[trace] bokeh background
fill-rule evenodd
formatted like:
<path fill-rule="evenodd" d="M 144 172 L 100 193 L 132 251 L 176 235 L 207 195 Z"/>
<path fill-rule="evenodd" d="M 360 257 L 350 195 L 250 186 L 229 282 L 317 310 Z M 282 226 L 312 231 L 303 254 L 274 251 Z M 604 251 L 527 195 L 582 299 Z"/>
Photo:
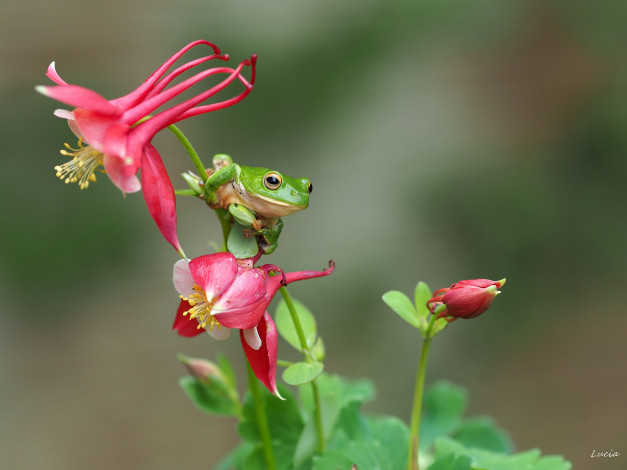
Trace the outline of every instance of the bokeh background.
<path fill-rule="evenodd" d="M 410 294 L 419 279 L 435 289 L 469 277 L 509 278 L 492 309 L 474 322 L 456 321 L 434 344 L 427 382 L 445 378 L 468 387 L 471 415 L 490 414 L 510 432 L 520 450 L 538 446 L 546 453 L 562 453 L 580 469 L 627 467 L 626 345 L 627 217 L 626 213 L 627 81 L 625 56 L 627 3 L 578 1 L 316 1 L 107 1 L 4 1 L 0 7 L 2 155 L 0 161 L 1 252 L 0 257 L 0 468 L 9 470 L 210 469 L 237 441 L 233 420 L 199 414 L 176 385 L 184 370 L 174 356 L 179 352 L 213 359 L 219 350 L 229 354 L 243 378 L 243 355 L 237 338 L 221 343 L 202 337 L 186 341 L 169 330 L 178 299 L 171 283 L 171 266 L 178 257 L 160 237 L 138 193 L 123 198 L 105 176 L 85 191 L 58 182 L 52 168 L 62 160 L 57 149 L 73 138 L 64 122 L 51 116 L 56 103 L 33 92 L 53 58 L 62 77 L 115 98 L 133 89 L 168 56 L 192 39 L 209 38 L 238 61 L 254 52 L 259 55 L 257 87 L 243 104 L 180 124 L 208 164 L 213 153 L 229 153 L 241 164 L 266 166 L 314 181 L 310 209 L 287 218 L 280 246 L 270 260 L 287 270 L 322 269 L 331 257 L 338 265 L 332 277 L 294 285 L 290 292 L 313 309 L 328 350 L 327 370 L 355 378 L 372 377 L 379 395 L 367 410 L 408 418 L 419 343 L 416 333 L 384 306 L 380 295 L 393 288 Z M 210 241 L 221 239 L 217 219 L 196 200 L 179 201 L 179 231 L 189 257 L 211 252 Z M 155 141 L 177 186 L 184 184 L 176 175 L 192 167 L 174 137 L 163 132 Z M 589 459 L 592 450 L 622 452 L 616 459 Z M 280 343 L 280 357 L 296 358 L 285 343 Z"/>

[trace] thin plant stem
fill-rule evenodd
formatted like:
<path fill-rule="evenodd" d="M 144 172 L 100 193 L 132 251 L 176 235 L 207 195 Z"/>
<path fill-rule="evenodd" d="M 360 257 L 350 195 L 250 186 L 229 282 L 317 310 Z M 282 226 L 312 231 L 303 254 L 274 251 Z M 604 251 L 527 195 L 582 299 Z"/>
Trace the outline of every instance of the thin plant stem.
<path fill-rule="evenodd" d="M 179 189 L 174 191 L 176 196 L 188 196 L 197 197 L 198 195 L 198 193 L 192 189 Z"/>
<path fill-rule="evenodd" d="M 437 315 L 433 314 L 429 322 L 424 341 L 423 342 L 417 371 L 412 409 L 410 429 L 409 450 L 407 470 L 419 470 L 418 458 L 419 450 L 419 434 L 423 395 L 427 361 L 430 347 L 432 339 L 431 332 L 436 320 Z"/>
<path fill-rule="evenodd" d="M 281 287 L 280 291 L 287 305 L 292 321 L 294 324 L 306 362 L 311 360 L 304 332 L 292 300 L 286 287 Z M 325 446 L 325 440 L 324 435 L 319 392 L 316 380 L 311 382 L 314 400 L 314 416 L 317 438 L 317 449 L 319 453 L 323 453 Z"/>
<path fill-rule="evenodd" d="M 223 236 L 222 252 L 228 252 L 227 243 L 228 237 L 230 233 L 231 229 L 231 215 L 227 210 L 223 209 L 216 209 L 216 214 L 221 224 Z"/>
<path fill-rule="evenodd" d="M 187 152 L 196 168 L 198 170 L 199 174 L 202 179 L 203 183 L 205 183 L 209 177 L 205 168 L 197 153 L 190 142 L 178 127 L 173 124 L 167 127 L 177 138 Z"/>
<path fill-rule="evenodd" d="M 248 386 L 251 392 L 253 398 L 254 408 L 257 420 L 258 428 L 260 433 L 266 467 L 269 470 L 275 470 L 277 469 L 273 451 L 266 412 L 258 381 L 250 365 L 247 362 Z"/>

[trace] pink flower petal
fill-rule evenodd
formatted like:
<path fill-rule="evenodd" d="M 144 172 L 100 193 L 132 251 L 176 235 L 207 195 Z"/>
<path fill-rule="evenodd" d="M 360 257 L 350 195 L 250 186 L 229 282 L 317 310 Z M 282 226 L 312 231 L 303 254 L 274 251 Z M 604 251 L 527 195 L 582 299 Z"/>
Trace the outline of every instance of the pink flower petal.
<path fill-rule="evenodd" d="M 193 289 L 195 282 L 191 274 L 189 267 L 189 260 L 185 259 L 181 259 L 174 264 L 173 271 L 173 283 L 179 294 L 187 298 L 196 292 Z"/>
<path fill-rule="evenodd" d="M 163 236 L 179 253 L 183 252 L 178 240 L 177 231 L 177 223 L 176 202 L 174 190 L 166 170 L 163 164 L 161 157 L 153 145 L 146 144 L 141 165 L 141 181 L 143 189 L 143 193 L 148 210 Z"/>
<path fill-rule="evenodd" d="M 231 253 L 222 252 L 201 256 L 190 261 L 189 265 L 192 276 L 194 280 L 205 292 L 208 299 L 221 295 L 233 281 L 237 273 L 238 268 L 236 259 Z"/>
<path fill-rule="evenodd" d="M 240 337 L 245 354 L 255 375 L 268 389 L 272 393 L 283 400 L 278 391 L 276 384 L 277 350 L 277 334 L 275 325 L 269 314 L 265 312 L 260 320 L 257 328 L 262 342 L 260 348 L 256 350 L 250 347 L 245 338 L 243 330 L 240 333 Z"/>
<path fill-rule="evenodd" d="M 39 93 L 74 107 L 88 109 L 103 114 L 113 116 L 118 116 L 122 114 L 123 110 L 112 104 L 99 94 L 89 89 L 74 85 L 60 85 L 58 86 L 37 86 L 36 89 Z"/>
<path fill-rule="evenodd" d="M 251 303 L 239 308 L 234 308 L 227 311 L 217 312 L 214 308 L 214 316 L 220 323 L 222 325 L 229 328 L 248 329 L 256 326 L 270 302 L 266 297 L 262 297 L 253 303 Z"/>
<path fill-rule="evenodd" d="M 86 109 L 78 108 L 74 110 L 74 118 L 80 133 L 91 146 L 104 153 L 107 153 L 105 146 L 110 143 L 106 142 L 107 133 L 112 126 L 119 125 L 118 120 L 114 117 Z M 124 133 L 124 147 L 126 144 L 126 136 Z"/>
<path fill-rule="evenodd" d="M 334 261 L 330 260 L 329 263 L 329 267 L 321 271 L 304 271 L 285 273 L 287 284 L 297 281 L 330 275 L 334 271 L 335 265 Z M 281 286 L 282 276 L 280 275 L 276 275 L 268 278 L 267 281 L 267 294 L 271 300 Z"/>
<path fill-rule="evenodd" d="M 194 319 L 190 320 L 189 315 L 185 316 L 182 314 L 191 308 L 190 304 L 186 301 L 182 300 L 177 311 L 175 319 L 172 327 L 180 336 L 187 337 L 194 337 L 204 332 L 204 328 L 198 328 L 198 322 Z"/>
<path fill-rule="evenodd" d="M 222 292 L 218 301 L 214 307 L 214 312 L 224 312 L 247 306 L 256 302 L 266 295 L 265 276 L 259 269 L 253 268 L 245 270 L 235 278 L 228 288 Z"/>
<path fill-rule="evenodd" d="M 67 85 L 67 83 L 62 79 L 61 78 L 56 71 L 55 63 L 53 60 L 49 66 L 46 75 L 49 78 L 54 82 L 59 85 Z"/>
<path fill-rule="evenodd" d="M 125 164 L 122 159 L 115 156 L 105 155 L 104 158 L 104 164 L 105 170 L 112 182 L 124 193 L 133 193 L 141 190 L 141 185 L 139 179 L 135 173 L 129 173 L 133 170 L 130 166 Z"/>

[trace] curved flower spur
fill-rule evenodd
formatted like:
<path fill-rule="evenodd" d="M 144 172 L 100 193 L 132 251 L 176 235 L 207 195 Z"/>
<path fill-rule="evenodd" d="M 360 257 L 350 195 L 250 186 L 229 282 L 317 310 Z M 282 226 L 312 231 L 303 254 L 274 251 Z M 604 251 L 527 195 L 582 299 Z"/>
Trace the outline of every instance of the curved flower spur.
<path fill-rule="evenodd" d="M 213 59 L 225 61 L 229 59 L 228 54 L 222 54 L 218 47 L 206 40 L 197 40 L 187 45 L 171 57 L 134 91 L 120 98 L 108 100 L 91 90 L 65 82 L 56 71 L 54 61 L 50 65 L 46 74 L 57 86 L 39 86 L 35 89 L 44 95 L 75 107 L 72 111 L 57 109 L 54 114 L 67 120 L 70 127 L 79 139 L 77 148 L 66 147 L 61 153 L 72 158 L 69 162 L 55 167 L 58 177 L 68 183 L 78 183 L 81 189 L 87 188 L 96 178 L 95 173 L 101 166 L 115 185 L 125 193 L 138 192 L 142 187 L 148 209 L 164 237 L 182 254 L 176 231 L 176 206 L 174 190 L 159 154 L 150 142 L 157 132 L 184 119 L 231 106 L 244 99 L 252 90 L 255 79 L 256 54 L 241 62 L 236 68 L 226 67 L 217 67 L 204 70 L 181 82 L 168 88 L 172 81 L 183 73 Z M 197 95 L 151 116 L 151 113 L 200 82 L 214 75 L 227 75 L 222 81 Z M 188 51 L 199 45 L 206 45 L 212 48 L 212 54 L 188 62 L 166 75 L 171 66 Z M 237 96 L 210 104 L 200 104 L 220 92 L 237 79 L 246 88 Z M 251 67 L 251 77 L 248 81 L 242 74 L 243 67 Z M 141 183 L 136 174 L 141 169 Z"/>

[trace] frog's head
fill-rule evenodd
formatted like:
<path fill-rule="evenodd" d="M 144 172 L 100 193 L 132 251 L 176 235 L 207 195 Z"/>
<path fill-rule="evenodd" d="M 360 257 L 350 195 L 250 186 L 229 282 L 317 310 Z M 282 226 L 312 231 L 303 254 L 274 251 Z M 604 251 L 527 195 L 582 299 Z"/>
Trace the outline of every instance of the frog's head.
<path fill-rule="evenodd" d="M 268 218 L 273 218 L 285 216 L 308 207 L 310 194 L 312 190 L 312 184 L 308 178 L 293 178 L 276 171 L 265 168 L 243 168 L 240 180 L 248 194 L 254 201 L 254 207 L 250 207 L 259 215 Z"/>

